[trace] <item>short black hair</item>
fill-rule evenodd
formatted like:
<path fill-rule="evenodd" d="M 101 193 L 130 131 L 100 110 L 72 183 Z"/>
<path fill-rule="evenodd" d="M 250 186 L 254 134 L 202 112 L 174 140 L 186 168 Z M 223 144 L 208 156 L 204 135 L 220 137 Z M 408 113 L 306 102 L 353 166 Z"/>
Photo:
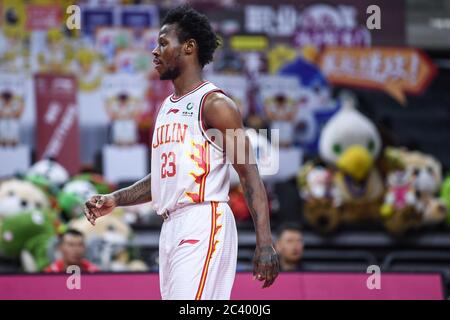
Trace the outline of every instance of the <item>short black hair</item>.
<path fill-rule="evenodd" d="M 66 235 L 70 235 L 74 236 L 81 237 L 84 239 L 84 237 L 83 233 L 75 229 L 67 229 L 64 233 L 60 235 L 59 240 L 60 245 L 63 242 L 64 238 Z"/>
<path fill-rule="evenodd" d="M 302 233 L 300 225 L 295 223 L 284 223 L 277 228 L 277 234 L 276 232 L 277 238 L 278 239 L 279 239 L 285 231 L 295 231 L 300 233 L 300 234 Z"/>
<path fill-rule="evenodd" d="M 214 52 L 220 44 L 220 40 L 219 39 L 213 30 L 207 17 L 192 8 L 188 5 L 183 5 L 172 9 L 167 13 L 162 22 L 162 25 L 169 24 L 177 24 L 177 31 L 178 39 L 181 43 L 191 39 L 195 40 L 198 46 L 198 61 L 202 68 L 207 64 L 212 61 Z"/>

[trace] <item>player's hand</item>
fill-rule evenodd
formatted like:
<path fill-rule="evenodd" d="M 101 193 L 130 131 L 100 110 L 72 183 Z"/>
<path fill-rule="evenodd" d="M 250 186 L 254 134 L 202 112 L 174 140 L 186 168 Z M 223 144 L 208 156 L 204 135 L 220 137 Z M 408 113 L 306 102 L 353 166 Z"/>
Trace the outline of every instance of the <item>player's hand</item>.
<path fill-rule="evenodd" d="M 255 252 L 253 260 L 253 278 L 260 281 L 264 281 L 263 288 L 271 286 L 274 282 L 278 275 L 279 271 L 279 262 L 278 255 L 272 245 L 268 245 L 266 246 L 257 246 Z"/>
<path fill-rule="evenodd" d="M 85 202 L 84 213 L 89 222 L 93 225 L 95 225 L 95 220 L 100 217 L 108 214 L 115 209 L 117 205 L 114 196 L 110 194 L 104 195 L 96 195 L 92 196 L 89 200 Z"/>

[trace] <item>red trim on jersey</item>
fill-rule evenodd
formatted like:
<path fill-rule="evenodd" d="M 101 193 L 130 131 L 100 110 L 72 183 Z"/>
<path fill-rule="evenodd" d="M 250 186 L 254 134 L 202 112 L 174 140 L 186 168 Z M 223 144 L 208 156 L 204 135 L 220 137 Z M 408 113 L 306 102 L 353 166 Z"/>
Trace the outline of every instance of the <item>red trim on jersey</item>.
<path fill-rule="evenodd" d="M 214 246 L 214 242 L 216 227 L 216 217 L 217 219 L 216 213 L 218 202 L 211 202 L 212 211 L 211 222 L 211 227 L 209 243 L 208 251 L 207 253 L 205 262 L 203 267 L 199 285 L 195 298 L 195 300 L 200 300 L 202 296 L 206 281 L 209 265 L 213 252 Z"/>
<path fill-rule="evenodd" d="M 193 93 L 202 87 L 206 84 L 210 82 L 207 81 L 204 81 L 202 82 L 190 91 L 189 92 L 185 94 L 180 97 L 176 97 L 175 94 L 173 94 L 170 96 L 170 100 L 173 102 L 177 102 L 184 98 L 185 97 Z"/>

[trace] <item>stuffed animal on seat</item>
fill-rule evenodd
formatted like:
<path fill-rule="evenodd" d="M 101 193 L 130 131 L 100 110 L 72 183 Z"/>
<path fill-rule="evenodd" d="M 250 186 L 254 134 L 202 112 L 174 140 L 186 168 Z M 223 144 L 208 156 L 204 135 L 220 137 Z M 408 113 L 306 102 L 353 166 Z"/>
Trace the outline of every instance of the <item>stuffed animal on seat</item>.
<path fill-rule="evenodd" d="M 45 267 L 51 263 L 51 254 L 57 241 L 58 230 L 60 226 L 56 214 L 49 210 L 27 210 L 8 216 L 3 220 L 0 232 L 0 253 L 6 257 L 14 259 L 20 259 L 22 268 L 26 272 L 35 272 L 42 271 Z"/>
<path fill-rule="evenodd" d="M 30 182 L 17 179 L 10 179 L 0 183 L 0 220 L 7 216 L 16 214 L 23 211 L 32 210 L 45 210 L 50 208 L 50 203 L 45 193 L 41 189 Z"/>
<path fill-rule="evenodd" d="M 95 227 L 90 224 L 84 216 L 73 220 L 69 223 L 69 227 L 77 230 L 83 233 L 87 242 L 88 252 L 91 255 L 90 260 L 99 265 L 102 270 L 107 271 L 147 271 L 147 266 L 143 261 L 137 260 L 132 260 L 129 248 L 129 241 L 132 236 L 132 229 L 121 219 L 120 215 L 121 209 L 117 209 L 112 213 L 97 219 Z"/>
<path fill-rule="evenodd" d="M 105 179 L 102 175 L 94 173 L 83 173 L 79 174 L 72 177 L 72 181 L 79 181 L 79 180 L 88 182 L 94 186 L 98 194 L 104 194 L 111 193 L 114 189 L 115 191 L 116 186 L 112 184 L 105 180 Z"/>
<path fill-rule="evenodd" d="M 444 201 L 439 198 L 438 195 L 442 181 L 442 167 L 438 160 L 430 155 L 415 151 L 400 150 L 401 158 L 405 165 L 405 169 L 411 177 L 411 181 L 416 192 L 417 198 L 416 210 L 423 214 L 422 225 L 436 225 L 446 220 L 447 214 L 447 207 Z"/>
<path fill-rule="evenodd" d="M 403 170 L 398 170 L 389 174 L 387 180 L 387 190 L 384 198 L 384 202 L 380 209 L 382 220 L 385 227 L 390 233 L 397 236 L 401 235 L 410 230 L 419 227 L 422 217 L 415 209 L 417 202 L 417 198 L 409 173 Z"/>
<path fill-rule="evenodd" d="M 339 195 L 333 181 L 333 171 L 325 167 L 319 165 L 315 166 L 312 162 L 308 162 L 303 167 L 298 177 L 297 182 L 300 190 L 300 194 L 304 202 L 304 214 L 307 221 L 318 231 L 322 233 L 326 233 L 332 231 L 337 228 L 341 222 L 340 202 Z"/>
<path fill-rule="evenodd" d="M 58 195 L 58 202 L 59 206 L 62 211 L 62 215 L 67 221 L 77 217 L 83 216 L 83 207 L 85 202 L 93 195 L 97 193 L 96 189 L 90 182 L 82 180 L 73 180 L 64 185 L 63 189 Z"/>
<path fill-rule="evenodd" d="M 447 206 L 447 212 L 448 210 L 447 219 L 447 223 L 450 224 L 450 176 L 447 176 L 441 186 L 440 194 L 440 198 Z"/>
<path fill-rule="evenodd" d="M 305 154 L 314 156 L 318 154 L 320 134 L 322 128 L 340 108 L 339 104 L 331 98 L 331 88 L 326 78 L 322 73 L 320 68 L 303 57 L 299 57 L 281 67 L 278 74 L 289 76 L 293 76 L 297 77 L 300 87 L 299 96 L 296 102 L 296 113 L 294 121 L 295 123 L 295 133 L 294 142 L 302 147 Z M 311 54 L 306 55 L 311 57 Z"/>
<path fill-rule="evenodd" d="M 53 160 L 49 159 L 44 159 L 37 162 L 29 169 L 27 173 L 27 177 L 32 178 L 40 177 L 44 179 L 50 184 L 58 187 L 62 187 L 69 179 L 69 174 L 65 168 L 57 162 Z"/>
<path fill-rule="evenodd" d="M 387 191 L 384 204 L 381 209 L 381 214 L 384 223 L 389 232 L 396 235 L 400 235 L 405 233 L 410 230 L 418 229 L 424 226 L 434 226 L 445 221 L 447 214 L 447 206 L 444 200 L 439 198 L 438 194 L 442 179 L 441 174 L 441 166 L 439 162 L 431 156 L 415 151 L 409 151 L 403 148 L 395 148 L 389 147 L 388 152 L 398 158 L 402 165 L 403 169 L 394 172 L 389 175 L 388 182 Z"/>
<path fill-rule="evenodd" d="M 321 221 L 321 229 L 329 232 L 335 229 L 341 223 L 352 223 L 365 220 L 370 221 L 379 219 L 379 208 L 381 204 L 384 191 L 383 179 L 376 165 L 376 161 L 380 155 L 381 149 L 381 141 L 380 136 L 375 126 L 370 120 L 355 109 L 355 101 L 351 99 L 344 99 L 342 109 L 335 114 L 324 127 L 320 137 L 319 144 L 320 158 L 326 165 L 329 172 L 326 179 L 328 183 L 324 184 L 324 178 L 319 179 L 323 186 L 316 190 L 322 190 L 326 184 L 329 191 L 325 197 L 321 197 L 322 191 L 316 192 L 316 196 L 305 197 L 305 216 L 311 224 L 317 225 L 317 221 Z M 313 180 L 325 175 L 323 168 L 318 170 L 310 170 L 306 176 L 312 178 L 309 183 L 310 194 L 314 195 Z M 322 216 L 327 216 L 326 220 L 318 216 L 320 211 Z M 333 217 L 338 214 L 338 218 Z"/>

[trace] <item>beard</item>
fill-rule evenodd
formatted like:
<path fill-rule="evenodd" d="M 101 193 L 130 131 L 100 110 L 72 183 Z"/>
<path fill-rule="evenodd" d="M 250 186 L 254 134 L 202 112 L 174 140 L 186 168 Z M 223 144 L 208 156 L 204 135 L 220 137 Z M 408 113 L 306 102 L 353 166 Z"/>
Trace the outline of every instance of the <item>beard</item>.
<path fill-rule="evenodd" d="M 180 67 L 176 66 L 168 69 L 163 73 L 160 76 L 160 80 L 173 80 L 177 78 L 181 73 Z"/>

